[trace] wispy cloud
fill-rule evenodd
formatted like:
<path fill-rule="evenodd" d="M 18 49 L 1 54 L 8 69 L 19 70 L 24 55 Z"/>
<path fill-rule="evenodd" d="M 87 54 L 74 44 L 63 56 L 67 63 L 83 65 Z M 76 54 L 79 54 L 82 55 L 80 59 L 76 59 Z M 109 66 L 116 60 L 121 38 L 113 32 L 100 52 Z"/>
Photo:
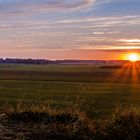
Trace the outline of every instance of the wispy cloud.
<path fill-rule="evenodd" d="M 89 46 L 85 47 L 86 46 L 82 46 L 76 49 L 79 50 L 88 51 L 92 51 L 107 52 L 126 52 L 135 51 L 139 51 L 140 53 L 140 46 L 106 46 L 98 47 L 94 46 L 93 48 L 93 46 Z"/>
<path fill-rule="evenodd" d="M 42 11 L 46 12 L 53 11 L 61 11 L 61 12 L 65 10 L 74 10 L 87 7 L 92 5 L 92 4 L 96 3 L 96 0 L 64 0 L 32 0 L 18 0 L 8 1 L 6 0 L 0 3 L 0 16 L 16 15 L 25 14 L 30 14 L 36 12 Z"/>
<path fill-rule="evenodd" d="M 24 28 L 33 28 L 31 29 L 36 28 L 41 27 L 39 28 L 45 27 L 49 27 L 47 23 L 48 22 L 35 22 L 37 23 L 33 22 L 23 22 L 25 23 L 19 22 L 15 22 L 11 23 L 0 23 L 0 29 L 8 30 L 9 29 Z"/>
<path fill-rule="evenodd" d="M 97 22 L 101 24 L 99 25 L 106 26 L 110 26 L 120 24 L 124 25 L 125 24 L 139 24 L 140 22 L 140 15 L 133 15 L 131 16 L 122 16 L 106 17 L 96 17 L 90 18 L 78 19 L 64 20 L 58 21 L 58 23 L 69 24 L 85 23 L 91 23 L 96 24 L 98 23 Z M 89 28 L 93 26 L 87 26 L 84 28 Z M 98 27 L 97 25 L 95 26 Z"/>
<path fill-rule="evenodd" d="M 10 0 L 6 0 L 4 1 L 0 1 L 0 16 L 7 16 L 11 15 L 15 16 L 23 14 L 34 14 L 38 12 L 53 12 L 55 11 L 60 12 L 69 11 L 78 10 L 83 8 L 87 8 L 92 6 L 92 9 L 94 6 L 103 5 L 117 0 Z"/>
<path fill-rule="evenodd" d="M 118 41 L 129 43 L 140 43 L 140 39 L 121 39 Z"/>

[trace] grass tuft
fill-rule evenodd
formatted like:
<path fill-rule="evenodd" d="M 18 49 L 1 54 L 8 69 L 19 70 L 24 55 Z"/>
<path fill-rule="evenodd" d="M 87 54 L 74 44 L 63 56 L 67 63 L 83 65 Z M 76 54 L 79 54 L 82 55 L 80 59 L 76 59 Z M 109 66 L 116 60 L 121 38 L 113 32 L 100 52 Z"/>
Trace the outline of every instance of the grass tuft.
<path fill-rule="evenodd" d="M 131 110 L 121 111 L 122 110 L 117 111 L 108 117 L 102 118 L 95 120 L 89 119 L 83 112 L 76 108 L 71 108 L 60 110 L 52 109 L 46 105 L 37 105 L 39 106 L 23 104 L 19 104 L 14 106 L 12 105 L 7 105 L 3 106 L 0 110 L 0 139 L 5 140 L 5 139 L 28 140 L 64 140 L 62 139 L 69 140 L 125 140 L 140 140 L 140 115 L 135 111 Z"/>

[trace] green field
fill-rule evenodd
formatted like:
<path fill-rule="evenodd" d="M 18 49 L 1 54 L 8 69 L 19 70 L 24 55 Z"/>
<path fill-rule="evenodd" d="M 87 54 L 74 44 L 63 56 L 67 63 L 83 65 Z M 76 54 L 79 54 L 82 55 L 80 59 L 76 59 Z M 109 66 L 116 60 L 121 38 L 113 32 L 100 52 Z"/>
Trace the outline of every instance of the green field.
<path fill-rule="evenodd" d="M 132 68 L 111 69 L 107 68 L 102 68 L 98 65 L 11 65 L 6 65 L 2 64 L 0 67 L 0 104 L 2 105 L 7 103 L 11 103 L 13 104 L 22 102 L 39 104 L 42 103 L 47 103 L 54 107 L 58 108 L 70 106 L 77 106 L 86 112 L 90 116 L 94 117 L 109 114 L 114 111 L 118 107 L 123 107 L 125 108 L 130 107 L 134 107 L 138 110 L 140 110 L 140 94 L 139 77 L 138 68 L 135 70 Z"/>

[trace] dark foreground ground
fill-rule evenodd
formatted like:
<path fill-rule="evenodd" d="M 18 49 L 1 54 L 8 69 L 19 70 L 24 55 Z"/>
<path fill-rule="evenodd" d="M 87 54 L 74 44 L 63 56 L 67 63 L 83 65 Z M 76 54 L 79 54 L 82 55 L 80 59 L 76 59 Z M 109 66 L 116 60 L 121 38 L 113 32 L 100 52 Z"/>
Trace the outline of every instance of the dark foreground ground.
<path fill-rule="evenodd" d="M 94 120 L 89 119 L 84 113 L 80 111 L 76 108 L 57 110 L 51 109 L 44 105 L 36 106 L 30 105 L 20 104 L 15 106 L 7 105 L 2 107 L 0 112 L 0 140 L 15 140 L 13 139 L 20 140 L 140 140 L 140 115 L 133 111 L 128 110 L 123 112 L 119 109 L 110 116 L 105 118 Z"/>

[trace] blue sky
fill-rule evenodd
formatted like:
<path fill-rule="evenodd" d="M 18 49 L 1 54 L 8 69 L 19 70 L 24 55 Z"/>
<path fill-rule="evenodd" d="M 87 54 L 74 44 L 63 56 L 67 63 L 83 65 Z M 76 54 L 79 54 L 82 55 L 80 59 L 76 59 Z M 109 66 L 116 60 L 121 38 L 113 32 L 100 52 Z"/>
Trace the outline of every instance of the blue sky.
<path fill-rule="evenodd" d="M 135 50 L 139 52 L 140 46 L 140 0 L 0 0 L 0 56 L 4 57 L 37 58 L 60 59 L 118 59 L 122 55 L 127 52 Z"/>

